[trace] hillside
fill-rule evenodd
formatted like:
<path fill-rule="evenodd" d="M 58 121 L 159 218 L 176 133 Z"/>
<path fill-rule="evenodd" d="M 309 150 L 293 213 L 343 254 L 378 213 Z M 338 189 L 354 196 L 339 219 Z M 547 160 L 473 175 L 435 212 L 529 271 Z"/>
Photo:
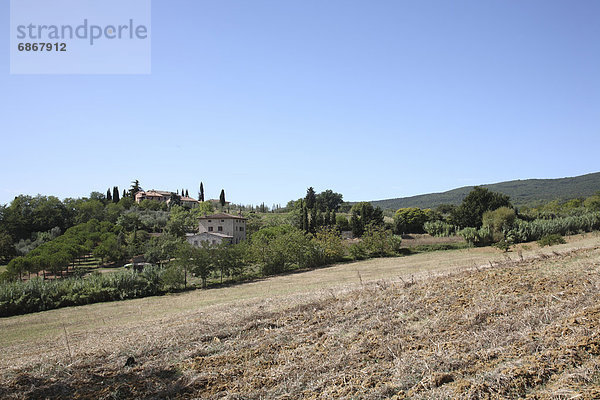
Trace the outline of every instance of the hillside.
<path fill-rule="evenodd" d="M 600 338 L 597 333 L 600 326 L 600 252 L 597 235 L 569 238 L 569 243 L 549 249 L 529 248 L 508 255 L 486 248 L 362 262 L 269 279 L 249 285 L 178 295 L 86 306 L 0 320 L 2 331 L 0 365 L 3 369 L 0 384 L 0 398 L 78 398 L 82 399 L 143 398 L 269 399 L 274 398 L 339 399 L 522 398 L 550 399 L 559 398 L 597 399 L 600 394 Z M 407 265 L 425 273 L 408 276 Z M 231 298 L 243 289 L 247 295 Z M 262 297 L 252 299 L 251 290 Z M 438 265 L 438 271 L 423 266 Z M 331 286 L 334 281 L 346 286 Z"/>
<path fill-rule="evenodd" d="M 494 191 L 509 195 L 514 205 L 520 206 L 527 205 L 535 205 L 541 202 L 551 201 L 556 199 L 563 200 L 581 197 L 588 197 L 600 191 L 600 172 L 580 176 L 555 179 L 533 179 L 509 181 L 491 184 L 479 185 Z M 427 194 L 408 197 L 373 201 L 371 203 L 384 209 L 396 209 L 406 207 L 433 208 L 442 204 L 460 204 L 465 196 L 472 190 L 474 186 L 467 186 L 444 192 Z"/>

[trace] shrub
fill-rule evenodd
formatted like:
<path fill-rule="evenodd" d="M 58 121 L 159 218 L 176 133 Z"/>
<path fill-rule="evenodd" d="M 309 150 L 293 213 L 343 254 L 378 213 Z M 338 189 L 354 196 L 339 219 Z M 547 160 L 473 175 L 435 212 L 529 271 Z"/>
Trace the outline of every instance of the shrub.
<path fill-rule="evenodd" d="M 153 266 L 148 266 L 140 274 L 133 271 L 125 271 L 108 274 L 95 273 L 86 278 L 69 278 L 57 280 L 44 280 L 40 278 L 36 278 L 26 281 L 7 282 L 0 284 L 0 317 L 10 316 L 53 309 L 62 307 L 135 298 L 161 294 L 169 290 L 179 287 L 179 282 L 168 275 L 164 278 L 166 270 Z"/>
<path fill-rule="evenodd" d="M 561 235 L 557 234 L 551 234 L 543 237 L 539 240 L 537 242 L 540 247 L 550 246 L 558 244 L 563 244 L 567 242 L 565 240 Z"/>
<path fill-rule="evenodd" d="M 448 237 L 454 235 L 456 232 L 456 226 L 452 225 L 439 220 L 435 221 L 429 221 L 424 223 L 424 229 L 429 235 L 439 237 Z"/>
<path fill-rule="evenodd" d="M 368 254 L 362 242 L 360 243 L 354 243 L 350 245 L 349 250 L 350 256 L 355 260 L 363 260 L 368 258 Z"/>
<path fill-rule="evenodd" d="M 484 213 L 482 219 L 483 223 L 483 227 L 488 227 L 491 233 L 492 239 L 495 242 L 499 242 L 505 239 L 505 232 L 509 231 L 513 227 L 516 217 L 515 210 L 507 207 L 501 207 L 492 211 L 488 211 Z"/>

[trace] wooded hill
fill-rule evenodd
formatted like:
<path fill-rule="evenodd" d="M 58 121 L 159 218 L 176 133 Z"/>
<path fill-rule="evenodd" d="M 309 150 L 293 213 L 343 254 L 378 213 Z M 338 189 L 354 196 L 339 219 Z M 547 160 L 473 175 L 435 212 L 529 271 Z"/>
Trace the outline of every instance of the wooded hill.
<path fill-rule="evenodd" d="M 543 202 L 555 200 L 566 200 L 581 197 L 588 197 L 600 191 L 600 172 L 580 176 L 555 179 L 538 179 L 516 180 L 497 183 L 480 185 L 492 191 L 501 193 L 510 196 L 512 203 L 517 206 L 536 206 Z M 475 186 L 466 186 L 444 192 L 427 194 L 401 198 L 371 201 L 374 206 L 378 206 L 383 209 L 397 209 L 407 207 L 434 208 L 442 204 L 459 205 L 467 194 L 472 190 Z"/>

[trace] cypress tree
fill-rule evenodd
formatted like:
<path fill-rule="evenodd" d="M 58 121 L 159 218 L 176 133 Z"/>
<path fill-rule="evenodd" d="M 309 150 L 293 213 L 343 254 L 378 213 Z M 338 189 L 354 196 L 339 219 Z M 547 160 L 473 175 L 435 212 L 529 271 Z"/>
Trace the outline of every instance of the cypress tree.
<path fill-rule="evenodd" d="M 326 226 L 330 226 L 332 225 L 331 218 L 331 213 L 329 209 L 328 208 L 325 214 L 324 221 L 324 225 Z"/>
<path fill-rule="evenodd" d="M 331 226 L 335 227 L 337 223 L 337 217 L 336 212 L 334 209 L 331 215 L 330 222 Z"/>
<path fill-rule="evenodd" d="M 112 196 L 110 188 L 108 189 L 107 190 L 107 194 L 106 196 L 107 202 L 112 202 Z"/>
<path fill-rule="evenodd" d="M 199 192 L 198 197 L 199 195 L 199 201 L 203 202 L 205 201 L 204 196 L 204 189 L 202 181 L 200 184 Z"/>
<path fill-rule="evenodd" d="M 303 214 L 303 218 L 302 223 L 303 227 L 302 227 L 306 234 L 307 233 L 308 233 L 310 228 L 309 226 L 308 211 L 306 207 L 304 205 L 302 209 Z"/>
<path fill-rule="evenodd" d="M 314 207 L 317 209 L 317 213 L 316 222 L 315 226 L 317 229 L 325 225 L 324 220 L 324 216 L 321 211 L 318 207 Z"/>
<path fill-rule="evenodd" d="M 308 209 L 313 209 L 315 205 L 316 201 L 316 195 L 312 186 L 307 189 L 307 193 L 305 199 L 306 201 L 306 205 Z"/>
<path fill-rule="evenodd" d="M 311 214 L 309 224 L 309 230 L 311 233 L 315 233 L 316 232 L 317 222 L 317 208 L 315 207 L 314 206 L 311 210 Z"/>
<path fill-rule="evenodd" d="M 122 198 L 124 198 L 128 196 L 128 194 L 126 190 L 124 188 L 123 191 Z"/>
<path fill-rule="evenodd" d="M 185 193 L 185 197 L 189 197 L 189 193 L 187 189 L 186 189 Z"/>
<path fill-rule="evenodd" d="M 112 201 L 115 203 L 119 202 L 119 191 L 118 186 L 114 186 L 113 189 Z"/>
<path fill-rule="evenodd" d="M 224 189 L 222 189 L 219 200 L 222 208 L 223 207 L 224 207 L 226 202 L 225 198 L 225 194 Z"/>

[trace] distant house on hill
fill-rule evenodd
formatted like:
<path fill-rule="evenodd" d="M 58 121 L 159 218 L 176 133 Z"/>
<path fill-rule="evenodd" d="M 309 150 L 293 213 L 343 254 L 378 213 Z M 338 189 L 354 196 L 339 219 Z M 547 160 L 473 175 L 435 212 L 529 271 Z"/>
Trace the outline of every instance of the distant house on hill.
<path fill-rule="evenodd" d="M 237 244 L 246 239 L 246 219 L 240 215 L 237 216 L 224 213 L 217 213 L 219 214 L 207 215 L 199 218 L 199 229 L 198 233 L 191 233 L 186 235 L 186 239 L 191 245 L 199 246 L 201 242 L 205 241 L 211 244 L 219 244 L 224 243 Z"/>
<path fill-rule="evenodd" d="M 149 200 L 163 202 L 169 205 L 171 198 L 175 193 L 166 191 L 150 190 L 148 191 L 138 191 L 135 195 L 135 199 L 136 203 L 140 203 L 144 200 Z M 180 200 L 182 205 L 192 208 L 196 207 L 199 203 L 198 200 L 188 197 L 184 196 L 180 196 Z"/>
<path fill-rule="evenodd" d="M 221 207 L 220 206 L 220 200 L 216 199 L 210 199 L 206 201 L 210 202 L 213 206 L 215 208 Z M 224 207 L 228 207 L 230 204 L 230 202 L 229 201 L 225 201 Z"/>

